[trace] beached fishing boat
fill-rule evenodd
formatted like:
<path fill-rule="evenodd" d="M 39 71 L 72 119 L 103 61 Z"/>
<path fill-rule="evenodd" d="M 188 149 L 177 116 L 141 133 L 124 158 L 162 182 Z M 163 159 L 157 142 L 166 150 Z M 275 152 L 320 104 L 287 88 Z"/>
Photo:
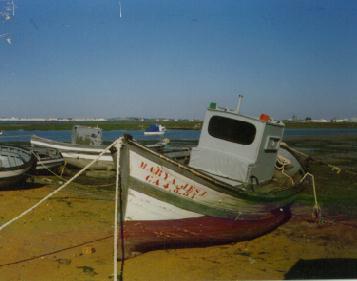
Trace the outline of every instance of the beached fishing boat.
<path fill-rule="evenodd" d="M 165 134 L 166 130 L 167 129 L 163 126 L 159 124 L 152 124 L 144 131 L 144 135 L 150 136 L 161 135 Z"/>
<path fill-rule="evenodd" d="M 56 149 L 60 152 L 63 158 L 68 165 L 78 168 L 82 168 L 84 167 L 98 156 L 106 147 L 102 145 L 84 145 L 59 142 L 52 140 L 44 138 L 39 137 L 35 135 L 31 137 L 31 145 L 34 147 L 40 147 Z M 97 170 L 110 170 L 114 169 L 113 160 L 109 150 L 108 152 L 101 156 L 99 159 L 90 169 Z"/>
<path fill-rule="evenodd" d="M 99 128 L 95 128 L 84 126 L 76 125 L 72 128 L 71 143 L 60 142 L 32 135 L 30 143 L 34 148 L 39 147 L 59 150 L 66 164 L 67 164 L 76 168 L 83 168 L 98 156 L 106 147 L 102 144 L 102 130 Z M 99 158 L 99 160 L 89 169 L 96 170 L 110 170 L 114 169 L 113 161 L 109 151 Z"/>
<path fill-rule="evenodd" d="M 14 185 L 25 180 L 29 175 L 30 170 L 34 168 L 36 164 L 36 159 L 34 155 L 29 151 L 25 149 L 18 147 L 12 146 L 0 145 L 0 188 L 10 188 Z"/>
<path fill-rule="evenodd" d="M 56 149 L 44 147 L 30 147 L 29 149 L 35 156 L 37 160 L 37 162 L 35 170 L 37 173 L 41 173 L 46 172 L 49 170 L 54 171 L 61 167 L 64 163 L 64 160 L 62 156 L 58 150 Z"/>
<path fill-rule="evenodd" d="M 101 129 L 81 126 L 74 126 L 72 133 L 72 143 L 68 143 L 60 142 L 36 136 L 32 136 L 30 142 L 33 147 L 40 147 L 54 149 L 58 150 L 67 164 L 76 168 L 83 168 L 96 158 L 105 149 L 105 145 L 101 145 L 102 141 L 101 137 L 102 137 Z M 109 150 L 101 156 L 89 169 L 94 170 L 113 170 L 114 168 L 113 158 Z M 163 140 L 156 144 L 148 145 L 148 147 L 155 148 L 161 148 L 167 144 L 167 140 Z"/>
<path fill-rule="evenodd" d="M 284 123 L 271 120 L 266 114 L 259 119 L 239 115 L 239 107 L 234 111 L 211 104 L 206 114 L 198 146 L 192 149 L 188 165 L 183 164 L 137 143 L 128 136 L 122 139 L 120 154 L 121 219 L 124 223 L 123 232 L 126 258 L 132 256 L 136 253 L 163 248 L 176 248 L 220 244 L 255 238 L 268 232 L 285 222 L 290 216 L 290 205 L 301 190 L 300 180 L 305 171 L 293 154 L 287 149 L 279 146 L 283 135 Z M 117 153 L 113 150 L 115 160 Z"/>

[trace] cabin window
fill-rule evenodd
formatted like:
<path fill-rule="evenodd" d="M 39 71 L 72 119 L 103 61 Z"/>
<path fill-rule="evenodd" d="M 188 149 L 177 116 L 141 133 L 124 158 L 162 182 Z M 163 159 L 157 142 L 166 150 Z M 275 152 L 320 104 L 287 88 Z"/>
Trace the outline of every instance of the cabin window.
<path fill-rule="evenodd" d="M 244 145 L 248 145 L 252 144 L 255 138 L 256 132 L 256 127 L 252 124 L 244 121 L 240 121 L 232 119 L 219 116 L 215 116 L 210 119 L 208 129 L 208 133 L 213 137 L 234 143 Z"/>

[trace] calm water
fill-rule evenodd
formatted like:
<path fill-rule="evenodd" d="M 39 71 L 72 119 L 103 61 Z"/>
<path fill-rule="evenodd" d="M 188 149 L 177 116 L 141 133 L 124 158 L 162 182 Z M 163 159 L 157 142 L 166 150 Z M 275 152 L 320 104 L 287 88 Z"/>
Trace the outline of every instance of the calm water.
<path fill-rule="evenodd" d="M 51 131 L 32 130 L 34 131 L 17 130 L 19 131 L 5 131 L 3 135 L 0 136 L 0 142 L 29 142 L 32 134 L 42 137 L 58 141 L 70 142 L 71 138 L 71 130 Z M 315 136 L 357 136 L 357 128 L 340 128 L 338 129 L 286 129 L 285 131 L 284 138 L 294 137 Z M 103 131 L 103 137 L 104 141 L 112 141 L 124 134 L 131 134 L 136 140 L 151 140 L 160 139 L 160 136 L 149 137 L 144 135 L 142 130 L 115 130 L 111 131 Z M 198 140 L 200 131 L 194 130 L 168 130 L 164 136 L 166 138 L 173 140 Z"/>

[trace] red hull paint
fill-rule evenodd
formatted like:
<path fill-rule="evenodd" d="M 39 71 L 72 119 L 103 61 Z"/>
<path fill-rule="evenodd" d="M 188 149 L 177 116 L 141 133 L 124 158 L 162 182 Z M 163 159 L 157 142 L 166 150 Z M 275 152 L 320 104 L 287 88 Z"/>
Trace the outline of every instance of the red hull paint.
<path fill-rule="evenodd" d="M 146 252 L 151 250 L 160 249 L 198 247 L 222 244 L 252 239 L 265 234 L 273 230 L 280 225 L 287 221 L 291 217 L 289 208 L 282 211 L 278 210 L 273 211 L 270 216 L 258 220 L 236 220 L 223 218 L 209 217 L 203 217 L 172 220 L 148 221 L 126 221 L 124 225 L 125 256 L 130 257 L 133 252 Z"/>

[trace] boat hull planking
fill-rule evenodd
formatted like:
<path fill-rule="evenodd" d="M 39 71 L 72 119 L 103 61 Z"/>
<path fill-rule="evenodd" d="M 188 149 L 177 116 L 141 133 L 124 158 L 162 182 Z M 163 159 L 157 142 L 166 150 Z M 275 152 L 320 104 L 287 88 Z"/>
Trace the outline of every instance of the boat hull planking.
<path fill-rule="evenodd" d="M 296 187 L 287 190 L 264 194 L 246 190 L 239 186 L 231 186 L 190 167 L 181 164 L 132 141 L 128 140 L 122 146 L 120 152 L 120 173 L 122 218 L 124 222 L 124 238 L 127 258 L 138 252 L 143 252 L 155 249 L 214 245 L 252 239 L 269 232 L 288 220 L 290 216 L 290 205 L 300 189 Z"/>
<path fill-rule="evenodd" d="M 61 152 L 62 156 L 67 164 L 76 168 L 83 168 L 96 158 L 105 148 L 104 146 L 77 145 L 75 145 L 53 141 L 35 136 L 31 137 L 31 144 L 35 146 L 41 147 L 45 147 L 57 149 Z M 109 151 L 97 160 L 98 161 L 91 166 L 90 169 L 95 170 L 110 170 L 114 169 L 113 159 Z"/>
<path fill-rule="evenodd" d="M 151 250 L 162 249 L 196 247 L 210 246 L 235 242 L 254 239 L 271 231 L 287 221 L 290 217 L 290 212 L 289 208 L 285 208 L 272 211 L 270 216 L 261 219 L 253 220 L 238 220 L 223 218 L 205 216 L 201 217 L 172 220 L 154 220 L 132 221 L 126 221 L 124 225 L 124 242 L 126 258 L 133 256 L 138 252 L 146 252 Z"/>

